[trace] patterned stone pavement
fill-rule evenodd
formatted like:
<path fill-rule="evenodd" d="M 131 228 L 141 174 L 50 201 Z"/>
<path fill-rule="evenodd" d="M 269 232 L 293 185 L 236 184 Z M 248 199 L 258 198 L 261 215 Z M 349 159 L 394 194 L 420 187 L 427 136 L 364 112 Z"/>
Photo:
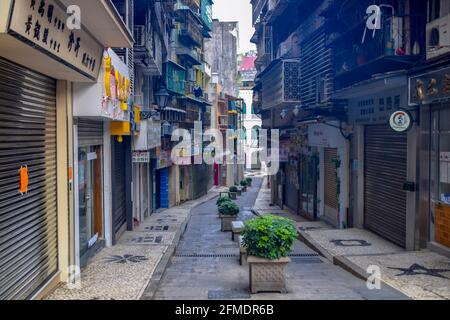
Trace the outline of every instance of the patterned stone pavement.
<path fill-rule="evenodd" d="M 192 208 L 206 201 L 217 197 L 221 189 L 215 189 L 206 196 L 195 201 L 188 202 L 180 206 L 154 214 L 148 218 L 132 232 L 126 232 L 115 246 L 103 249 L 90 261 L 88 265 L 81 273 L 81 281 L 78 286 L 64 284 L 57 288 L 47 299 L 52 300 L 133 300 L 140 299 L 151 278 L 157 266 L 165 255 L 170 254 L 170 248 L 176 245 L 183 229 L 189 219 Z"/>
<path fill-rule="evenodd" d="M 368 275 L 367 271 L 369 266 L 375 266 L 380 268 L 382 284 L 396 289 L 412 299 L 450 299 L 450 259 L 433 252 L 427 250 L 416 252 L 407 252 L 401 248 L 368 231 L 354 228 L 341 230 L 335 229 L 320 221 L 304 221 L 291 213 L 276 206 L 270 206 L 270 190 L 265 187 L 265 182 L 256 201 L 255 210 L 260 214 L 274 213 L 296 219 L 300 238 L 316 251 L 333 263 L 337 264 L 361 278 L 366 279 Z"/>
<path fill-rule="evenodd" d="M 144 294 L 146 299 L 167 300 L 204 300 L 241 299 L 256 300 L 294 299 L 403 299 L 407 297 L 387 286 L 379 290 L 368 290 L 365 282 L 329 262 L 307 247 L 304 243 L 297 241 L 291 258 L 292 262 L 287 266 L 288 294 L 268 293 L 253 295 L 249 294 L 248 265 L 239 266 L 239 245 L 231 240 L 231 232 L 220 232 L 220 221 L 214 199 L 194 208 L 187 228 L 155 291 L 150 294 Z M 251 209 L 262 204 L 257 201 L 262 178 L 255 178 L 253 186 L 242 196 L 238 198 L 237 202 L 242 212 L 241 219 L 253 218 Z M 270 207 L 278 212 L 280 208 Z"/>

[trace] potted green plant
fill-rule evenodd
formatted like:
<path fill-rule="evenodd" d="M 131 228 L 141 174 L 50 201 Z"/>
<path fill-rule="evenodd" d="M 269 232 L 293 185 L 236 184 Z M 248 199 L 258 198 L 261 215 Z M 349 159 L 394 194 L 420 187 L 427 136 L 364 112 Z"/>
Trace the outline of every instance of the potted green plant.
<path fill-rule="evenodd" d="M 252 185 L 252 183 L 253 179 L 249 177 L 246 178 L 247 184 L 250 188 Z"/>
<path fill-rule="evenodd" d="M 227 196 L 222 196 L 220 197 L 219 197 L 216 203 L 218 207 L 223 203 L 227 202 L 231 202 L 232 200 Z"/>
<path fill-rule="evenodd" d="M 289 219 L 272 215 L 264 216 L 249 220 L 245 224 L 242 234 L 243 238 L 243 245 L 247 252 L 250 275 L 250 289 L 252 293 L 265 292 L 277 292 L 287 293 L 286 285 L 285 266 L 290 262 L 289 255 L 292 250 L 294 242 L 297 238 L 297 233 L 295 223 Z"/>
<path fill-rule="evenodd" d="M 231 199 L 235 200 L 237 199 L 237 195 L 238 189 L 236 186 L 231 186 L 229 189 L 229 194 Z"/>
<path fill-rule="evenodd" d="M 247 191 L 247 186 L 248 184 L 246 180 L 242 180 L 240 183 L 241 187 L 242 187 L 242 191 L 245 192 Z"/>
<path fill-rule="evenodd" d="M 219 216 L 221 219 L 221 229 L 223 232 L 228 231 L 232 231 L 232 221 L 235 221 L 240 211 L 239 208 L 235 202 L 231 201 L 224 201 L 219 207 Z"/>

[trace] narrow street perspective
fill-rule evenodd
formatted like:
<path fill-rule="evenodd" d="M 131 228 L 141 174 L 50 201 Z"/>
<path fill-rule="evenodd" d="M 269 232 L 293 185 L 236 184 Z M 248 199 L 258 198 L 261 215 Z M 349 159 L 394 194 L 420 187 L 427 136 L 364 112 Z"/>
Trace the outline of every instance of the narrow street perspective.
<path fill-rule="evenodd" d="M 340 268 L 334 265 L 299 241 L 295 243 L 293 251 L 290 255 L 292 262 L 287 269 L 288 294 L 284 295 L 277 293 L 267 293 L 255 295 L 250 294 L 248 288 L 248 267 L 245 262 L 241 267 L 239 260 L 239 243 L 232 240 L 230 232 L 225 233 L 221 232 L 220 221 L 217 214 L 216 202 L 215 198 L 193 209 L 187 229 L 180 242 L 156 290 L 148 291 L 144 293 L 143 299 L 187 300 L 256 299 L 272 300 L 281 299 L 306 299 L 311 300 L 336 299 L 340 300 L 349 299 L 408 299 L 405 295 L 387 286 L 379 290 L 370 290 L 366 288 L 366 283 Z M 253 206 L 259 193 L 263 178 L 257 178 L 252 188 L 236 202 L 242 210 L 238 220 L 244 221 L 254 217 Z"/>
<path fill-rule="evenodd" d="M 134 300 L 141 305 L 166 306 L 171 316 L 187 316 L 184 300 L 199 310 L 228 301 L 232 312 L 246 312 L 243 305 L 261 307 L 276 307 L 287 300 L 297 309 L 297 300 L 414 300 L 450 300 L 450 0 L 0 0 L 0 301 Z"/>

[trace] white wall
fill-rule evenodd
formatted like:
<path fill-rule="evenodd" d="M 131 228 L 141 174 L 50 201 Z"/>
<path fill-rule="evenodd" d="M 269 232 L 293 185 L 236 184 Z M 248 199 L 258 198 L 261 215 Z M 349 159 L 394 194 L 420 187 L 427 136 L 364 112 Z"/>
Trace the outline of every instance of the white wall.
<path fill-rule="evenodd" d="M 325 184 L 324 174 L 325 170 L 324 165 L 324 152 L 325 148 L 336 148 L 338 156 L 341 161 L 341 165 L 337 171 L 338 177 L 340 180 L 339 211 L 339 227 L 342 227 L 342 223 L 346 223 L 347 218 L 346 216 L 349 205 L 349 142 L 344 138 L 339 129 L 332 126 L 321 124 L 316 124 L 308 126 L 308 145 L 319 148 L 320 161 L 319 168 L 319 174 L 320 176 L 318 186 L 318 198 L 320 201 L 318 208 L 318 217 L 323 216 L 325 211 L 324 196 L 325 189 L 324 182 Z M 339 122 L 331 122 L 329 123 L 335 126 L 339 126 Z"/>

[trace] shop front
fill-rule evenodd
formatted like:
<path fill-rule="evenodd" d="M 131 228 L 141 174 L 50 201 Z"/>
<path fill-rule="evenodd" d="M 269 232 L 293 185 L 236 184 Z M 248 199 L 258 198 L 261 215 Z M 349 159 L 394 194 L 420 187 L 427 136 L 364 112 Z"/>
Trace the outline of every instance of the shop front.
<path fill-rule="evenodd" d="M 26 1 L 2 0 L 0 5 L 0 72 L 2 76 L 0 80 L 0 129 L 4 138 L 0 144 L 0 229 L 5 231 L 0 234 L 0 245 L 3 249 L 0 261 L 0 299 L 39 299 L 59 282 L 70 281 L 69 267 L 75 263 L 74 244 L 75 239 L 74 224 L 74 166 L 79 153 L 73 149 L 72 113 L 73 103 L 72 83 L 94 83 L 98 76 L 102 59 L 103 48 L 109 45 L 106 37 L 124 27 L 105 8 L 103 3 L 94 3 L 92 11 L 102 15 L 103 29 L 106 24 L 109 30 L 99 34 L 99 25 L 86 16 L 80 29 L 71 30 L 63 24 L 68 18 L 66 7 L 59 1 L 48 0 L 41 3 Z M 92 177 L 96 171 L 101 170 L 102 155 L 101 144 L 85 145 L 80 155 L 86 165 L 84 180 L 92 183 L 83 189 L 86 200 L 100 185 Z M 94 219 L 83 224 L 86 238 L 95 233 L 100 227 Z M 94 216 L 100 202 L 92 198 L 93 202 L 85 201 L 84 208 Z M 122 32 L 116 43 L 125 46 L 132 44 L 129 35 Z"/>
<path fill-rule="evenodd" d="M 420 245 L 437 251 L 448 256 L 450 255 L 450 121 L 450 68 L 435 68 L 414 76 L 410 77 L 410 104 L 420 108 L 421 127 L 420 174 Z"/>
<path fill-rule="evenodd" d="M 311 219 L 315 217 L 328 223 L 337 228 L 347 227 L 348 189 L 348 143 L 345 137 L 339 128 L 346 125 L 342 122 L 332 119 L 321 123 L 308 125 L 308 146 L 303 153 L 302 171 L 304 175 L 303 180 L 304 191 L 302 197 L 302 203 L 303 209 Z"/>
<path fill-rule="evenodd" d="M 351 144 L 350 161 L 351 175 L 350 184 L 351 202 L 348 219 L 348 225 L 369 230 L 401 247 L 413 250 L 415 246 L 416 225 L 415 221 L 417 209 L 416 192 L 417 171 L 415 170 L 417 161 L 417 139 L 418 129 L 414 109 L 409 109 L 407 99 L 407 77 L 404 71 L 358 84 L 351 88 L 342 90 L 337 96 L 347 99 L 349 111 L 349 122 L 353 129 Z"/>
<path fill-rule="evenodd" d="M 117 186 L 111 187 L 114 182 L 111 177 L 117 177 L 111 174 L 111 162 L 115 169 L 117 166 L 115 162 L 120 154 L 119 150 L 121 146 L 115 146 L 116 140 L 111 141 L 111 132 L 110 128 L 113 122 L 120 124 L 130 122 L 130 107 L 128 101 L 130 94 L 128 69 L 112 49 L 104 50 L 98 81 L 94 83 L 74 83 L 73 88 L 74 142 L 74 153 L 78 158 L 74 165 L 75 183 L 75 249 L 76 265 L 85 266 L 93 255 L 98 252 L 99 248 L 112 245 L 117 230 L 113 231 L 114 219 L 111 213 L 112 207 L 117 208 L 115 202 L 117 198 L 111 197 L 109 190 L 116 190 Z"/>

